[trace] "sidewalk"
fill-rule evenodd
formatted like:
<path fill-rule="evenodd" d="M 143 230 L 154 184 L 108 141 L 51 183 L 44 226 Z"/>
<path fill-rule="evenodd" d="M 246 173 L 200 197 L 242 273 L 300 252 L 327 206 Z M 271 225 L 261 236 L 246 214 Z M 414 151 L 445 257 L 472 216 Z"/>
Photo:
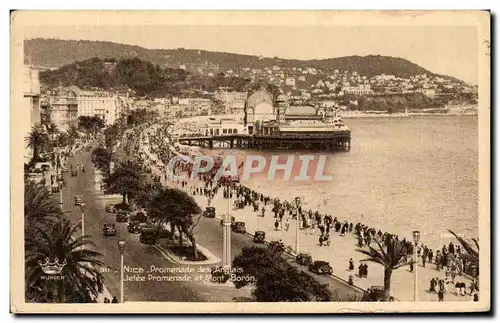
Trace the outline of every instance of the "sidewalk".
<path fill-rule="evenodd" d="M 352 274 L 355 286 L 366 289 L 372 286 L 383 286 L 383 266 L 368 261 L 368 278 L 359 278 L 356 271 L 360 261 L 366 259 L 366 256 L 356 250 L 357 239 L 354 233 L 348 233 L 343 237 L 337 232 L 330 232 L 330 246 L 319 246 L 319 229 L 313 233 L 307 234 L 305 230 L 299 230 L 299 242 L 300 252 L 306 252 L 311 254 L 314 260 L 321 260 L 328 261 L 332 267 L 334 275 L 347 281 Z M 231 215 L 235 217 L 236 221 L 243 221 L 246 225 L 247 232 L 251 234 L 259 230 L 266 232 L 266 241 L 282 240 L 285 245 L 295 251 L 296 231 L 296 220 L 290 219 L 290 229 L 286 232 L 284 226 L 276 231 L 274 226 L 275 220 L 274 215 L 271 211 L 271 204 L 266 207 L 265 217 L 261 217 L 249 207 L 233 211 L 231 201 Z M 392 296 L 398 301 L 413 301 L 414 281 L 414 273 L 409 271 L 409 266 L 403 266 L 393 272 L 391 282 Z M 430 280 L 434 277 L 444 278 L 444 270 L 437 272 L 434 264 L 426 264 L 425 269 L 420 263 L 418 267 L 418 293 L 419 301 L 437 301 L 437 293 L 428 292 Z M 228 208 L 228 201 L 222 197 L 222 192 L 219 192 L 210 205 L 215 207 L 218 219 L 227 212 Z M 444 301 L 472 301 L 470 296 L 456 296 L 454 284 L 446 284 L 447 292 L 444 297 Z M 207 205 L 207 198 L 203 196 L 195 196 L 196 200 L 204 210 Z M 469 287 L 470 279 L 463 276 L 457 276 L 455 281 L 465 282 Z M 350 258 L 354 260 L 355 270 L 349 272 L 348 263 Z M 197 187 L 191 181 L 189 187 Z M 263 203 L 258 208 L 262 209 Z"/>

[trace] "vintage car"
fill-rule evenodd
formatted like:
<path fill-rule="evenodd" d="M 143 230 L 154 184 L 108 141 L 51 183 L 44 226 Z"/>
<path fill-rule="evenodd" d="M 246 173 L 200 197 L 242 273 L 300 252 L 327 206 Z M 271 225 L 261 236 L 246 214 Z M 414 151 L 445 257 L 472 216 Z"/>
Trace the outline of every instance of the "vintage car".
<path fill-rule="evenodd" d="M 52 193 L 56 193 L 60 192 L 60 187 L 57 185 L 52 186 L 52 190 L 51 188 Z"/>
<path fill-rule="evenodd" d="M 384 287 L 382 286 L 370 286 L 364 293 L 362 301 L 372 301 L 370 302 L 377 301 L 382 301 L 384 298 Z M 391 297 L 391 301 L 394 301 L 393 297 L 392 299 Z"/>
<path fill-rule="evenodd" d="M 203 212 L 203 216 L 210 218 L 215 218 L 216 216 L 215 207 L 206 207 L 205 211 Z"/>
<path fill-rule="evenodd" d="M 140 233 L 142 231 L 140 227 L 140 225 L 139 221 L 130 221 L 128 225 L 128 232 L 131 233 L 135 233 L 133 234 Z"/>
<path fill-rule="evenodd" d="M 296 262 L 301 265 L 310 266 L 313 262 L 312 256 L 308 253 L 299 253 L 296 257 Z"/>
<path fill-rule="evenodd" d="M 61 166 L 61 173 L 66 173 L 68 170 L 65 166 Z"/>
<path fill-rule="evenodd" d="M 258 243 L 264 243 L 265 241 L 265 232 L 263 231 L 256 231 L 253 238 L 253 242 Z"/>
<path fill-rule="evenodd" d="M 71 172 L 71 176 L 73 177 L 77 176 L 78 172 L 77 169 L 72 169 Z"/>
<path fill-rule="evenodd" d="M 118 210 L 116 214 L 116 221 L 119 222 L 127 222 L 129 217 L 129 215 L 127 211 L 122 210 Z"/>
<path fill-rule="evenodd" d="M 105 207 L 105 211 L 111 213 L 115 213 L 115 209 L 113 204 L 107 204 Z"/>
<path fill-rule="evenodd" d="M 141 231 L 140 237 L 139 239 L 141 243 L 149 245 L 153 245 L 157 243 L 159 237 L 158 236 L 158 232 L 156 228 L 146 227 L 148 228 L 143 228 Z"/>
<path fill-rule="evenodd" d="M 77 206 L 84 206 L 85 204 L 83 200 L 83 196 L 81 195 L 75 195 L 74 200 L 74 205 Z"/>
<path fill-rule="evenodd" d="M 246 231 L 245 222 L 237 221 L 239 222 L 236 222 L 232 223 L 231 227 L 232 231 L 239 233 L 246 233 Z"/>
<path fill-rule="evenodd" d="M 231 216 L 231 225 L 234 224 L 235 220 L 235 217 L 233 216 Z M 220 224 L 223 225 L 224 225 L 224 219 L 221 219 Z"/>
<path fill-rule="evenodd" d="M 105 224 L 103 228 L 103 235 L 106 236 L 115 236 L 117 234 L 117 230 L 115 225 L 113 224 Z"/>
<path fill-rule="evenodd" d="M 135 221 L 139 223 L 147 223 L 147 217 L 144 213 L 139 211 L 135 214 L 130 216 L 129 220 L 131 221 Z"/>
<path fill-rule="evenodd" d="M 317 274 L 323 274 L 328 275 L 332 274 L 333 270 L 329 263 L 325 261 L 313 261 L 309 266 L 309 271 L 310 271 Z"/>

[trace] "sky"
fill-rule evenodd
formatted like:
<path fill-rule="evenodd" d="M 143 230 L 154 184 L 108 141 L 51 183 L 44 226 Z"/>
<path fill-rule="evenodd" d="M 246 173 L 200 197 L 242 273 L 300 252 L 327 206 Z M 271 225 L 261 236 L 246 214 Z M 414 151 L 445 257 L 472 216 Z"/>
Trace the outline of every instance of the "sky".
<path fill-rule="evenodd" d="M 175 48 L 198 49 L 285 58 L 304 59 L 319 59 L 355 55 L 384 55 L 404 58 L 425 68 L 431 72 L 455 77 L 472 84 L 478 84 L 478 43 L 477 28 L 472 26 L 322 26 L 315 25 L 289 26 L 242 25 L 236 26 L 192 25 L 188 26 L 174 25 L 167 26 L 155 25 L 134 25 L 108 26 L 102 25 L 52 26 L 26 26 L 24 30 L 24 39 L 37 38 L 52 38 L 82 40 L 99 40 L 139 46 L 151 49 L 170 49 Z"/>

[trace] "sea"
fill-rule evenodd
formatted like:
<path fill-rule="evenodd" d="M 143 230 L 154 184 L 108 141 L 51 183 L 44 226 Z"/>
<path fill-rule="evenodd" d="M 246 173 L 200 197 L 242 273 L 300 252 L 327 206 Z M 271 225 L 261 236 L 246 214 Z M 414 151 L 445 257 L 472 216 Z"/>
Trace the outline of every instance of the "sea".
<path fill-rule="evenodd" d="M 438 247 L 453 240 L 448 229 L 470 238 L 478 236 L 478 135 L 477 116 L 414 116 L 401 118 L 367 118 L 345 119 L 352 132 L 351 148 L 348 152 L 314 153 L 315 162 L 310 163 L 308 172 L 311 176 L 310 180 L 300 181 L 292 180 L 301 167 L 299 156 L 312 153 L 304 151 L 289 151 L 213 150 L 210 154 L 236 155 L 239 161 L 249 155 L 263 155 L 268 163 L 275 156 L 281 164 L 292 158 L 295 162 L 291 179 L 285 181 L 285 171 L 277 171 L 273 179 L 269 179 L 268 167 L 246 180 L 242 180 L 242 184 L 268 196 L 292 201 L 299 196 L 304 208 L 335 216 L 339 219 L 355 223 L 360 222 L 377 229 L 410 239 L 414 230 L 421 231 L 421 242 L 431 247 Z M 332 177 L 328 180 L 320 181 L 313 179 L 319 164 L 320 156 L 324 156 L 323 174 Z"/>

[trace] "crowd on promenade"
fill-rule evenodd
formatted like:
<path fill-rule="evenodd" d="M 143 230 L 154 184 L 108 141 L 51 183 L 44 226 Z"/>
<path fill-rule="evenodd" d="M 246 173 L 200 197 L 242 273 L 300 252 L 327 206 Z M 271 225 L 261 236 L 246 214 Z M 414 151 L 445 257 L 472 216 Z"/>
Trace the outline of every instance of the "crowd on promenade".
<path fill-rule="evenodd" d="M 415 247 L 414 242 L 360 222 L 355 223 L 313 210 L 306 210 L 302 205 L 300 200 L 289 201 L 264 195 L 239 183 L 234 183 L 223 178 L 217 181 L 215 177 L 216 167 L 211 172 L 198 174 L 198 183 L 190 186 L 187 181 L 183 180 L 179 182 L 182 188 L 194 195 L 202 195 L 208 199 L 208 206 L 220 191 L 224 198 L 231 198 L 234 202 L 233 207 L 236 209 L 251 208 L 257 217 L 273 217 L 275 230 L 289 230 L 292 219 L 298 220 L 299 229 L 306 234 L 317 236 L 319 247 L 334 247 L 330 243 L 330 236 L 334 234 L 341 236 L 352 235 L 356 237 L 358 248 L 375 247 L 377 242 L 383 246 L 392 241 L 396 241 L 404 245 L 407 252 L 406 261 L 412 272 L 414 264 L 413 255 L 416 249 L 418 262 L 424 267 L 432 265 L 437 272 L 444 271 L 444 277 L 439 273 L 429 281 L 429 291 L 437 294 L 440 301 L 444 300 L 444 294 L 449 290 L 449 286 L 455 286 L 457 296 L 465 296 L 467 291 L 477 299 L 479 284 L 477 277 L 477 268 L 474 268 L 466 255 L 466 251 L 459 245 L 451 242 L 437 249 L 432 248 L 422 243 Z M 138 157 L 145 163 L 153 166 L 165 174 L 165 166 L 173 156 L 181 154 L 168 135 L 168 126 L 161 125 L 142 132 L 141 136 L 145 134 L 147 138 L 140 139 L 147 144 L 147 151 L 142 150 Z M 174 170 L 176 174 L 184 173 L 190 176 L 192 165 L 187 161 L 176 161 Z M 360 262 L 358 269 L 358 277 L 366 277 L 368 273 L 368 265 Z M 471 283 L 467 287 L 461 278 L 465 275 L 471 277 Z M 354 270 L 354 264 L 351 258 L 347 265 L 350 271 Z M 155 179 L 160 181 L 159 175 Z M 189 153 L 188 150 L 181 153 Z"/>

